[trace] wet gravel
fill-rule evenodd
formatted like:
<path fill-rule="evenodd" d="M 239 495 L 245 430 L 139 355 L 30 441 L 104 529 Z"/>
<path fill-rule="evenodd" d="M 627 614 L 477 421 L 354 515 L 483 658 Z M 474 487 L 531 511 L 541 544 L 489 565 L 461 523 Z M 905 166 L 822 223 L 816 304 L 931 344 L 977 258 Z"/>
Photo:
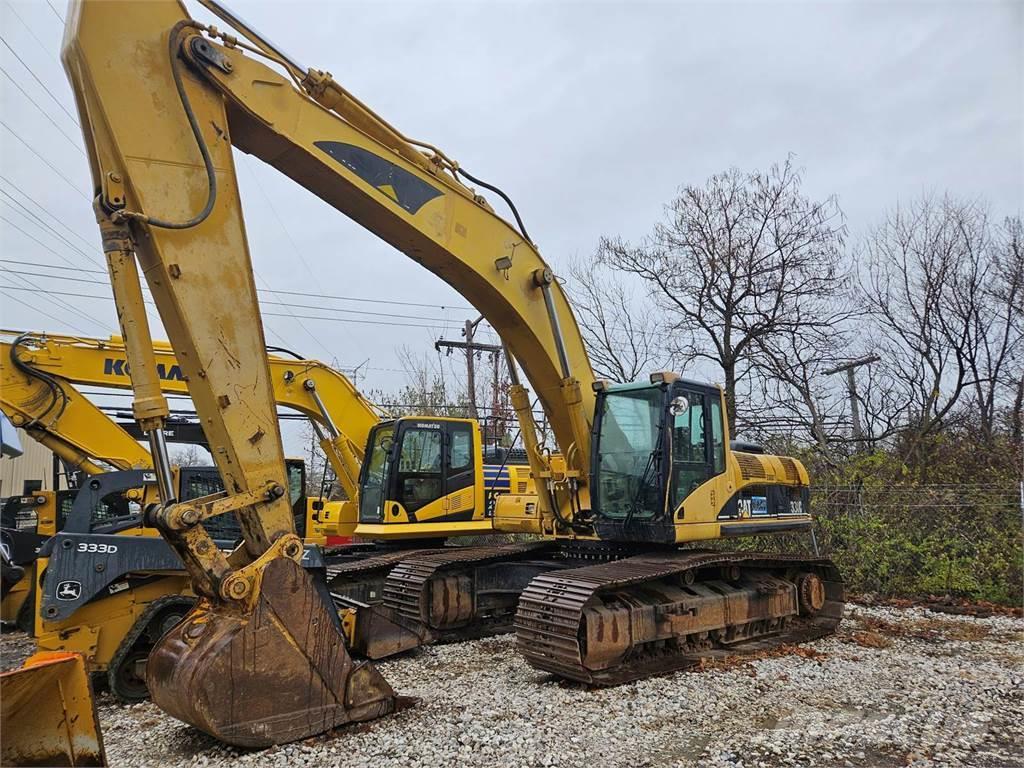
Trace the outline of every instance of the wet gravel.
<path fill-rule="evenodd" d="M 1005 617 L 977 618 L 943 615 L 920 609 L 853 606 L 837 636 L 758 658 L 717 661 L 704 668 L 608 689 L 588 689 L 535 671 L 518 658 L 512 636 L 431 648 L 378 665 L 397 692 L 420 699 L 413 708 L 371 723 L 346 727 L 331 735 L 261 751 L 232 750 L 164 714 L 153 705 L 119 706 L 107 695 L 100 696 L 100 717 L 111 766 L 315 766 L 440 768 L 444 766 L 570 766 L 640 768 L 644 766 L 717 766 L 734 768 L 935 766 L 1024 767 L 1024 621 Z M 5 633 L 0 640 L 4 668 L 16 665 L 31 649 L 31 642 L 20 633 Z"/>

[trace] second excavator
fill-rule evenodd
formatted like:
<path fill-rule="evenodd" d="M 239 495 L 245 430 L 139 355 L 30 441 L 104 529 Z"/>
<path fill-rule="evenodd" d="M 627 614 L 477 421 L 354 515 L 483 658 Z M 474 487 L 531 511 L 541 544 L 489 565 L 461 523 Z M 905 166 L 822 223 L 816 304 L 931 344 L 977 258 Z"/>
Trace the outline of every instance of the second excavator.
<path fill-rule="evenodd" d="M 96 212 L 132 373 L 135 415 L 150 438 L 158 477 L 170 489 L 162 429 L 169 411 L 160 390 L 139 280 L 141 266 L 225 482 L 226 493 L 184 504 L 164 503 L 152 519 L 184 561 L 201 602 L 187 618 L 160 640 L 147 671 L 155 703 L 172 714 L 236 745 L 286 741 L 393 710 L 397 697 L 371 665 L 352 666 L 330 612 L 298 564 L 302 550 L 284 503 L 283 460 L 231 148 L 257 155 L 445 280 L 479 310 L 498 333 L 529 385 L 514 380 L 511 393 L 538 493 L 535 514 L 508 522 L 517 531 L 539 534 L 540 541 L 408 559 L 395 567 L 384 590 L 393 610 L 425 625 L 438 618 L 442 628 L 475 618 L 491 599 L 514 605 L 519 648 L 534 667 L 586 682 L 611 684 L 675 669 L 707 654 L 812 638 L 833 631 L 842 613 L 843 587 L 835 566 L 825 558 L 695 549 L 690 543 L 752 534 L 804 530 L 810 526 L 807 472 L 795 459 L 732 450 L 720 389 L 662 372 L 632 385 L 596 381 L 570 303 L 512 207 L 515 225 L 503 220 L 469 184 L 505 195 L 474 177 L 437 148 L 405 137 L 322 71 L 302 67 L 214 1 L 204 4 L 238 35 L 191 20 L 178 3 L 71 3 L 63 57 L 77 100 L 93 173 Z M 363 467 L 362 515 L 401 514 L 416 485 L 438 474 L 405 462 L 407 445 L 430 443 L 449 452 L 455 438 L 416 436 L 376 440 Z M 241 519 L 245 544 L 226 558 L 213 545 L 201 522 L 229 509 Z M 545 451 L 530 409 L 530 388 L 544 409 L 558 452 Z M 450 453 L 441 471 L 455 472 Z"/>

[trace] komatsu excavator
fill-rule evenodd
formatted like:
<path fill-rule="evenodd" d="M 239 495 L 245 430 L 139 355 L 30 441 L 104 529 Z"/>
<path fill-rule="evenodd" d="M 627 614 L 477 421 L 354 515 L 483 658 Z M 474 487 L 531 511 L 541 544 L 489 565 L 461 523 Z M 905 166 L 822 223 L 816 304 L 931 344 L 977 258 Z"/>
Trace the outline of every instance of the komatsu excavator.
<path fill-rule="evenodd" d="M 538 492 L 536 513 L 514 524 L 546 538 L 517 550 L 402 563 L 395 570 L 410 587 L 394 597 L 418 618 L 434 604 L 446 620 L 474 615 L 475 579 L 498 561 L 506 572 L 524 566 L 505 588 L 520 598 L 515 622 L 521 651 L 538 668 L 587 682 L 614 683 L 675 669 L 709 652 L 818 637 L 834 630 L 842 612 L 843 590 L 839 573 L 828 559 L 682 548 L 693 541 L 809 528 L 806 470 L 794 459 L 731 451 L 720 390 L 664 373 L 638 384 L 611 385 L 595 380 L 570 304 L 512 207 L 516 225 L 503 220 L 468 183 L 505 195 L 471 175 L 437 148 L 405 137 L 321 70 L 303 68 L 213 0 L 202 3 L 234 30 L 230 33 L 194 21 L 176 1 L 115 3 L 86 0 L 69 8 L 63 55 L 81 117 L 94 183 L 95 208 L 132 375 L 135 415 L 150 440 L 162 498 L 170 499 L 170 471 L 162 429 L 169 411 L 160 389 L 138 272 L 144 274 L 224 480 L 225 493 L 187 503 L 164 502 L 150 517 L 186 565 L 200 603 L 153 649 L 147 673 L 154 701 L 165 711 L 233 744 L 256 746 L 292 740 L 395 710 L 397 696 L 372 665 L 351 663 L 333 615 L 299 564 L 302 552 L 286 502 L 283 455 L 231 149 L 257 155 L 448 282 L 478 309 L 497 332 L 543 407 L 559 453 L 543 451 L 525 383 L 513 382 L 512 395 Z M 363 468 L 398 464 L 399 485 L 384 486 L 369 512 L 401 514 L 404 496 L 420 477 L 402 477 L 404 455 L 393 440 L 380 440 Z M 202 521 L 229 509 L 239 515 L 245 542 L 227 557 L 214 545 Z"/>
<path fill-rule="evenodd" d="M 465 465 L 473 471 L 453 480 L 426 499 L 427 483 L 420 484 L 421 501 L 400 518 L 394 515 L 376 520 L 358 515 L 359 473 L 370 432 L 386 414 L 368 401 L 344 374 L 319 361 L 306 359 L 276 347 L 267 357 L 275 404 L 308 417 L 346 500 L 311 510 L 306 525 L 306 540 L 330 546 L 350 543 L 353 539 L 387 541 L 425 540 L 495 532 L 491 520 L 496 495 L 513 494 L 506 501 L 522 508 L 532 503 L 533 485 L 527 467 L 515 460 L 486 464 L 479 426 L 473 419 L 404 417 L 387 423 L 400 424 L 403 431 L 444 422 L 460 442 L 453 448 L 466 452 Z M 118 469 L 151 468 L 150 454 L 77 390 L 77 385 L 123 390 L 132 388 L 123 338 L 113 336 L 107 339 L 0 330 L 0 409 L 38 441 L 54 450 L 68 464 L 92 474 L 103 470 L 96 465 L 99 460 Z M 169 394 L 189 394 L 186 380 L 169 344 L 156 340 L 152 348 L 161 390 Z"/>

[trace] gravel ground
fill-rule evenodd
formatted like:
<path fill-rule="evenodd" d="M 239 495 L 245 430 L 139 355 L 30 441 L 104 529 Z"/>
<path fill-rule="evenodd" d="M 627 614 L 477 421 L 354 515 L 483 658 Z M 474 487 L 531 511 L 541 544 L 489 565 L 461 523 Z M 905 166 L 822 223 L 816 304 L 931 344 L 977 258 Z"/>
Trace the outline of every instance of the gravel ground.
<path fill-rule="evenodd" d="M 838 636 L 806 645 L 785 648 L 761 658 L 717 661 L 703 669 L 613 688 L 589 690 L 534 671 L 517 657 L 512 636 L 428 649 L 378 665 L 398 693 L 420 698 L 415 706 L 396 715 L 301 743 L 252 752 L 229 749 L 166 715 L 149 703 L 126 708 L 101 695 L 100 716 L 111 766 L 225 766 L 229 765 L 442 768 L 449 766 L 569 766 L 641 768 L 645 766 L 721 766 L 759 768 L 794 766 L 933 766 L 1024 767 L 1024 622 L 1018 619 L 953 617 L 915 608 L 850 606 Z M 4 668 L 17 664 L 31 649 L 31 642 L 20 633 L 5 633 L 0 646 Z"/>

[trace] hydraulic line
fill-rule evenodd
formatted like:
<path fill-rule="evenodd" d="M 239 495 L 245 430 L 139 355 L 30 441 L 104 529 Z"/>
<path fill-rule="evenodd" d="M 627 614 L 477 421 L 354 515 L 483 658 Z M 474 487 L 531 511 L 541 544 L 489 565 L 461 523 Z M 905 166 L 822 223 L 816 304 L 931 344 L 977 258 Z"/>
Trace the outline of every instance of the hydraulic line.
<path fill-rule="evenodd" d="M 26 426 L 40 424 L 42 419 L 47 417 L 57 405 L 59 399 L 61 402 L 60 409 L 52 421 L 59 420 L 67 406 L 68 400 L 66 392 L 57 380 L 49 374 L 33 367 L 20 358 L 18 351 L 19 347 L 23 346 L 27 340 L 34 338 L 31 333 L 24 333 L 15 338 L 11 347 L 10 358 L 16 369 L 31 378 L 37 378 L 44 382 L 50 391 L 51 401 L 42 414 L 31 421 Z"/>
<path fill-rule="evenodd" d="M 214 165 L 182 80 L 178 55 L 179 49 L 179 35 L 183 29 L 192 28 L 201 31 L 205 30 L 206 26 L 192 20 L 181 20 L 174 26 L 169 36 L 168 51 L 175 87 L 202 158 L 207 176 L 208 196 L 204 207 L 195 217 L 183 222 L 174 222 L 150 216 L 139 212 L 119 211 L 114 214 L 116 224 L 116 217 L 135 220 L 159 228 L 176 230 L 189 229 L 203 222 L 212 212 L 217 196 L 217 185 Z"/>
<path fill-rule="evenodd" d="M 516 207 L 510 197 L 499 188 L 489 184 L 475 177 L 460 167 L 456 167 L 455 170 L 456 175 L 460 174 L 466 177 L 469 181 L 497 194 L 504 200 L 509 207 L 517 223 L 520 232 L 526 241 L 532 245 L 533 243 L 527 232 L 524 224 Z"/>

